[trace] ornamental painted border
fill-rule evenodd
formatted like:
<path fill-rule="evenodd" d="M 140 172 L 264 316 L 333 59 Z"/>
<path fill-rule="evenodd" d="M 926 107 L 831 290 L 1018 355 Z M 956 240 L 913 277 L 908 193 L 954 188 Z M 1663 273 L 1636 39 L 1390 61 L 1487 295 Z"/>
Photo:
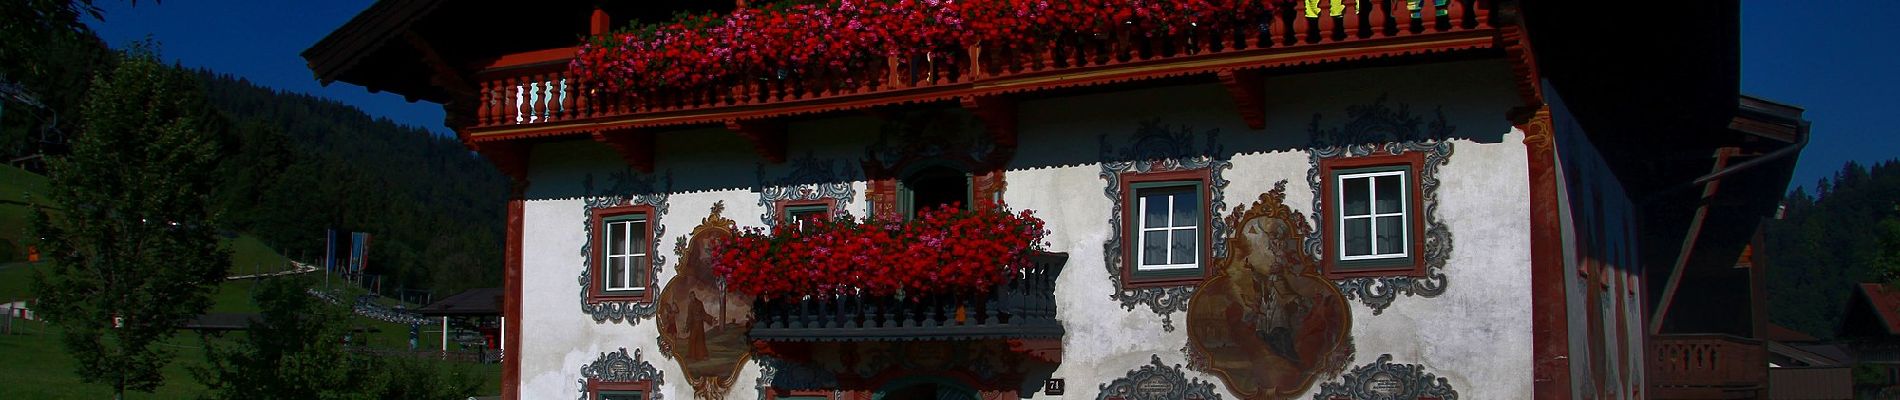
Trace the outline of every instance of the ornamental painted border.
<path fill-rule="evenodd" d="M 1399 155 L 1409 152 L 1423 152 L 1427 158 L 1418 174 L 1425 225 L 1423 254 L 1425 267 L 1424 276 L 1384 276 L 1352 278 L 1334 281 L 1348 300 L 1358 300 L 1371 308 L 1374 315 L 1379 315 L 1401 295 L 1430 298 L 1443 294 L 1449 282 L 1443 269 L 1453 249 L 1452 235 L 1437 213 L 1438 206 L 1439 168 L 1448 164 L 1454 145 L 1448 140 L 1455 128 L 1447 124 L 1442 112 L 1436 112 L 1436 119 L 1421 128 L 1422 117 L 1412 114 L 1406 104 L 1400 104 L 1396 110 L 1385 105 L 1386 97 L 1382 96 L 1370 104 L 1347 107 L 1349 123 L 1332 129 L 1319 128 L 1320 115 L 1316 113 L 1309 127 L 1310 134 L 1308 183 L 1313 193 L 1313 218 L 1316 226 L 1323 226 L 1327 214 L 1320 201 L 1328 194 L 1322 193 L 1321 161 L 1327 159 L 1361 157 L 1377 154 Z M 1325 258 L 1323 232 L 1315 229 L 1305 240 L 1306 251 L 1317 258 Z"/>
<path fill-rule="evenodd" d="M 587 385 L 589 379 L 602 382 L 651 382 L 646 398 L 650 400 L 664 400 L 660 387 L 663 382 L 663 373 L 642 358 L 641 351 L 636 348 L 630 357 L 625 347 L 611 353 L 602 352 L 596 360 L 581 367 L 582 379 L 578 380 L 581 394 L 578 400 L 591 400 Z"/>
<path fill-rule="evenodd" d="M 649 220 L 653 227 L 653 241 L 658 241 L 665 236 L 665 226 L 662 222 L 668 209 L 668 194 L 672 181 L 671 175 L 637 174 L 629 170 L 613 173 L 608 177 L 616 183 L 601 194 L 583 198 L 583 214 L 581 219 L 585 240 L 579 250 L 581 255 L 581 272 L 577 280 L 579 287 L 578 293 L 581 311 L 591 316 L 597 323 L 614 322 L 624 322 L 637 325 L 639 320 L 653 318 L 657 310 L 656 299 L 640 301 L 613 301 L 589 302 L 587 292 L 592 286 L 591 267 L 594 263 L 592 217 L 597 210 L 628 205 L 642 205 L 653 206 L 655 214 Z M 655 251 L 650 257 L 651 273 L 657 277 L 666 261 L 665 255 Z M 582 184 L 584 193 L 595 193 L 591 173 Z"/>
<path fill-rule="evenodd" d="M 830 217 L 850 217 L 846 207 L 855 202 L 855 191 L 851 184 L 858 179 L 848 165 L 840 169 L 838 160 L 820 160 L 808 152 L 804 157 L 791 161 L 792 170 L 780 179 L 769 181 L 765 178 L 765 167 L 762 163 L 758 168 L 759 188 L 759 206 L 763 209 L 762 222 L 768 227 L 775 226 L 782 219 L 777 203 L 781 201 L 798 201 L 831 200 L 835 202 Z"/>
<path fill-rule="evenodd" d="M 1105 266 L 1116 291 L 1110 297 L 1120 302 L 1124 309 L 1132 311 L 1138 305 L 1145 305 L 1163 317 L 1163 329 L 1170 332 L 1174 330 L 1170 314 L 1186 311 L 1188 299 L 1194 294 L 1194 285 L 1135 288 L 1123 288 L 1122 277 L 1123 216 L 1125 206 L 1120 186 L 1120 176 L 1125 173 L 1145 173 L 1204 169 L 1209 171 L 1211 196 L 1206 212 L 1215 213 L 1226 208 L 1223 192 L 1229 181 L 1223 177 L 1222 170 L 1233 168 L 1218 140 L 1219 129 L 1207 129 L 1204 151 L 1194 150 L 1195 133 L 1185 125 L 1172 132 L 1157 119 L 1140 122 L 1128 147 L 1116 149 L 1110 144 L 1108 134 L 1101 135 L 1101 171 L 1099 175 L 1107 184 L 1104 193 L 1113 203 L 1109 224 L 1113 233 L 1104 244 Z M 1230 229 L 1222 218 L 1211 218 L 1212 259 L 1226 257 L 1226 243 L 1221 238 L 1227 237 Z"/>
<path fill-rule="evenodd" d="M 1158 355 L 1151 355 L 1150 363 L 1128 372 L 1126 376 L 1098 386 L 1099 390 L 1096 400 L 1179 400 L 1184 399 L 1217 400 L 1222 398 L 1215 390 L 1215 385 L 1211 382 L 1203 382 L 1197 378 L 1189 379 L 1180 365 L 1169 366 L 1163 363 Z M 1150 388 L 1150 383 L 1165 383 L 1167 389 L 1164 393 L 1148 394 L 1141 391 Z"/>
<path fill-rule="evenodd" d="M 1313 395 L 1312 400 L 1413 400 L 1424 398 L 1443 400 L 1458 400 L 1458 394 L 1446 379 L 1427 372 L 1418 364 L 1391 364 L 1392 354 L 1382 354 L 1372 363 L 1353 368 L 1351 372 L 1343 375 L 1339 383 L 1330 382 L 1322 383 L 1319 392 Z"/>

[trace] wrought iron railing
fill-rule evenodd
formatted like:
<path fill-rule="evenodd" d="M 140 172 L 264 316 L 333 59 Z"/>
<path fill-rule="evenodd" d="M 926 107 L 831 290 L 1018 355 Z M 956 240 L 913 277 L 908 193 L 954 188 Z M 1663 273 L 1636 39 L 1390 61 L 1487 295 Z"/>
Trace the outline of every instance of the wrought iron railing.
<path fill-rule="evenodd" d="M 1255 56 L 1281 54 L 1289 57 L 1277 63 L 1289 65 L 1366 58 L 1382 51 L 1377 42 L 1429 36 L 1462 36 L 1494 30 L 1495 0 L 1363 0 L 1337 2 L 1319 1 L 1303 8 L 1288 2 L 1254 24 L 1195 27 L 1174 35 L 1152 37 L 1132 29 L 1107 35 L 1068 35 L 1041 42 L 992 47 L 972 46 L 944 57 L 889 58 L 849 71 L 819 69 L 803 74 L 775 74 L 734 79 L 702 87 L 666 89 L 629 94 L 605 93 L 578 80 L 565 59 L 538 59 L 521 65 L 497 65 L 479 74 L 475 129 L 508 130 L 566 123 L 608 122 L 613 119 L 645 117 L 670 123 L 718 122 L 727 116 L 707 116 L 703 114 L 776 107 L 789 114 L 820 111 L 852 102 L 872 104 L 930 101 L 1025 90 L 1024 81 L 1052 87 L 1168 77 L 1261 65 Z M 1481 35 L 1466 38 L 1488 44 Z"/>
<path fill-rule="evenodd" d="M 1055 282 L 1068 258 L 1066 253 L 1040 253 L 1031 256 L 1032 266 L 1024 269 L 1013 279 L 981 296 L 957 296 L 949 295 L 906 298 L 843 295 L 821 298 L 759 300 L 754 307 L 755 318 L 750 334 L 753 339 L 771 341 L 947 340 L 1010 338 L 1060 338 L 1064 331 L 1056 317 Z"/>

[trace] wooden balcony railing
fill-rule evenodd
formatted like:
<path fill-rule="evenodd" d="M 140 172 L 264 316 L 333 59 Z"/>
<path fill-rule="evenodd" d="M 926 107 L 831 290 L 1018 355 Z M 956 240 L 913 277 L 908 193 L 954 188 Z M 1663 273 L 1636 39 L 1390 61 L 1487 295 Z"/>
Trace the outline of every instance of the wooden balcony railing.
<path fill-rule="evenodd" d="M 1406 0 L 1344 1 L 1336 17 L 1330 1 L 1321 1 L 1312 13 L 1290 1 L 1256 23 L 1225 27 L 1197 27 L 1173 36 L 1147 37 L 1135 31 L 1102 35 L 1069 35 L 1038 43 L 1024 43 L 1017 46 L 975 46 L 941 56 L 868 60 L 860 68 L 762 75 L 705 86 L 619 95 L 601 92 L 578 80 L 563 60 L 538 59 L 526 65 L 497 64 L 477 75 L 479 95 L 475 124 L 467 129 L 480 136 L 557 126 L 594 124 L 648 126 L 711 123 L 784 114 L 795 114 L 1053 88 L 1179 76 L 1235 69 L 1292 65 L 1494 46 L 1494 0 L 1417 1 L 1418 10 L 1410 10 Z"/>
<path fill-rule="evenodd" d="M 821 299 L 807 298 L 756 302 L 754 310 L 756 318 L 750 333 L 752 339 L 777 342 L 900 340 L 938 340 L 1060 338 L 1064 331 L 1056 317 L 1055 282 L 1068 258 L 1065 253 L 1041 253 L 1032 256 L 1033 266 L 1020 272 L 1016 278 L 979 297 L 951 296 L 931 296 L 920 299 L 900 299 L 891 297 L 843 296 Z"/>
<path fill-rule="evenodd" d="M 1662 398 L 1672 395 L 1724 397 L 1719 393 L 1740 395 L 1752 393 L 1765 387 L 1768 376 L 1765 346 L 1758 340 L 1718 334 L 1670 334 L 1650 337 L 1651 356 L 1647 366 L 1649 372 L 1647 379 L 1653 395 Z"/>

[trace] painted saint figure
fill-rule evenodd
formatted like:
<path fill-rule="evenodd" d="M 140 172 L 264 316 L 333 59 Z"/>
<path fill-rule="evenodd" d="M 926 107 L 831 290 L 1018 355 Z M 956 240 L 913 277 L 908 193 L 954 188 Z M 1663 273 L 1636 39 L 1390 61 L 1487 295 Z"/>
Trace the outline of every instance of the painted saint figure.
<path fill-rule="evenodd" d="M 719 216 L 724 204 L 717 204 L 706 219 L 677 250 L 682 258 L 675 276 L 668 280 L 659 296 L 657 322 L 663 346 L 671 349 L 699 398 L 721 398 L 729 390 L 734 377 L 750 357 L 750 346 L 745 336 L 753 317 L 751 308 L 753 299 L 749 296 L 724 290 L 713 270 L 713 250 L 720 241 L 730 239 L 734 233 L 734 222 Z"/>
<path fill-rule="evenodd" d="M 1209 275 L 1189 301 L 1187 323 L 1190 346 L 1201 368 L 1221 378 L 1236 396 L 1243 399 L 1288 399 L 1298 396 L 1319 379 L 1339 372 L 1351 358 L 1350 311 L 1338 288 L 1318 274 L 1317 261 L 1302 250 L 1302 241 L 1311 230 L 1304 217 L 1284 205 L 1284 180 L 1250 207 L 1238 207 L 1226 221 L 1237 229 L 1234 237 L 1226 238 L 1229 254 L 1215 261 Z"/>

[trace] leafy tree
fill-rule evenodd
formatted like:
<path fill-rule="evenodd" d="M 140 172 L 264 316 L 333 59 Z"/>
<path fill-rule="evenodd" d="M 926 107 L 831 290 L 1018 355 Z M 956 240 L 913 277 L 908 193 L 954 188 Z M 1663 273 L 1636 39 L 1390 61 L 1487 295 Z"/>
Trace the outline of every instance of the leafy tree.
<path fill-rule="evenodd" d="M 161 64 L 152 52 L 134 48 L 113 70 L 95 79 L 83 108 L 84 130 L 72 143 L 72 153 L 51 160 L 50 197 L 61 213 L 55 218 L 36 211 L 35 226 L 42 248 L 58 260 L 49 271 L 35 273 L 32 284 L 42 316 L 61 329 L 61 343 L 78 362 L 78 374 L 84 382 L 110 385 L 121 398 L 126 390 L 152 391 L 164 382 L 159 369 L 172 360 L 172 351 L 156 345 L 174 335 L 175 327 L 208 309 L 212 292 L 228 268 L 230 253 L 220 247 L 208 206 L 219 149 L 193 80 Z"/>
<path fill-rule="evenodd" d="M 301 291 L 309 282 L 279 279 L 265 282 L 253 297 L 264 314 L 234 346 L 207 346 L 207 367 L 195 369 L 193 375 L 212 389 L 205 398 L 218 400 L 264 398 L 289 400 L 310 399 L 465 399 L 480 386 L 475 376 L 459 370 L 444 371 L 436 364 L 403 358 L 381 359 L 349 353 L 341 343 L 348 316 L 343 308 L 316 301 Z"/>

